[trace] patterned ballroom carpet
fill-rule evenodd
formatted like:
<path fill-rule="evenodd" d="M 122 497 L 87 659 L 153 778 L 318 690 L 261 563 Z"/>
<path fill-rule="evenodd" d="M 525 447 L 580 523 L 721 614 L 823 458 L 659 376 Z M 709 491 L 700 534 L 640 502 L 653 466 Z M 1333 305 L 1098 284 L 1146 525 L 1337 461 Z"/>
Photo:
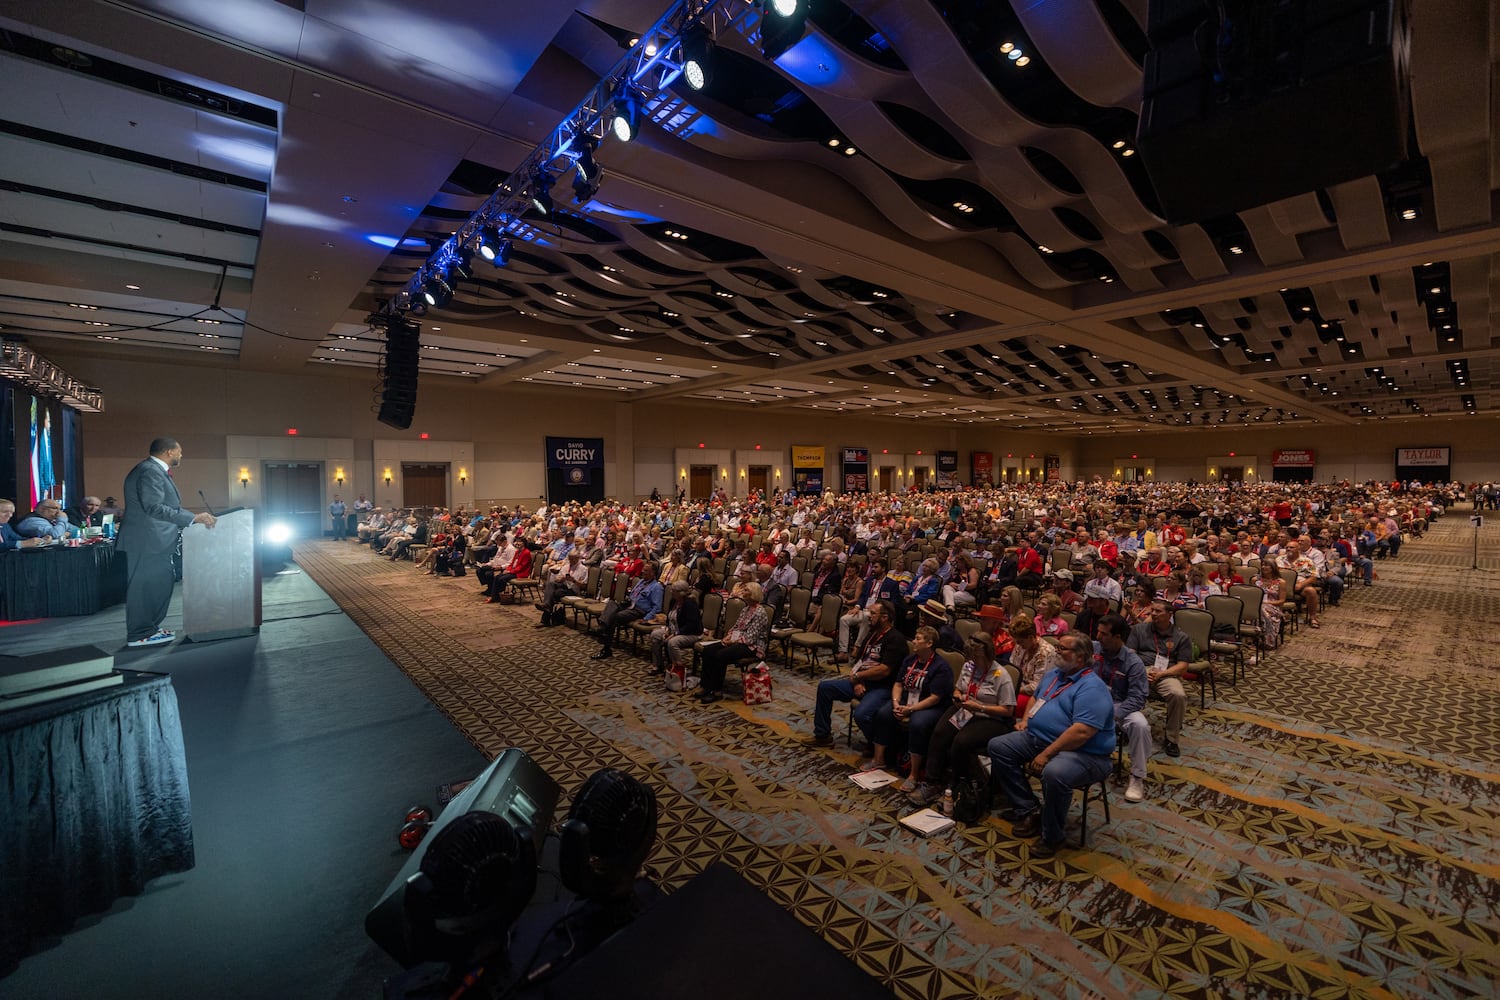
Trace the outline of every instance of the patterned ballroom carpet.
<path fill-rule="evenodd" d="M 647 874 L 669 890 L 715 861 L 725 861 L 901 997 L 1470 997 L 1500 995 L 1500 662 L 1487 638 L 1500 626 L 1500 560 L 1488 554 L 1472 572 L 1468 515 L 1457 513 L 1378 567 L 1375 588 L 1354 587 L 1317 631 L 1304 628 L 1230 687 L 1226 668 L 1205 711 L 1191 690 L 1182 758 L 1153 757 L 1145 803 L 1126 804 L 1118 777 L 1112 787 L 1110 823 L 1091 805 L 1088 847 L 1036 862 L 998 818 L 925 841 L 896 824 L 909 809 L 898 792 L 863 792 L 848 779 L 856 756 L 838 739 L 834 751 L 807 750 L 797 740 L 810 731 L 813 682 L 801 660 L 795 670 L 773 663 L 776 700 L 752 709 L 730 700 L 709 709 L 663 688 L 626 646 L 609 661 L 590 661 L 596 643 L 566 627 L 538 632 L 532 607 L 484 605 L 472 577 L 439 580 L 350 544 L 319 541 L 298 546 L 296 560 L 479 749 L 492 756 L 509 745 L 523 748 L 571 793 L 600 766 L 622 767 L 656 788 L 663 818 Z M 1148 707 L 1160 739 L 1161 706 Z"/>

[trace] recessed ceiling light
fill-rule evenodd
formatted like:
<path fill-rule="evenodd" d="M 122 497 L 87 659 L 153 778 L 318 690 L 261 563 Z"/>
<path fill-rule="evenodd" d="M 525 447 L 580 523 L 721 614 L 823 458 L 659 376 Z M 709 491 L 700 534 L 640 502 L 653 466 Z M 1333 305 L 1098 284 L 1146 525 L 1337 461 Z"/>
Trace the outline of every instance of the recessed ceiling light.
<path fill-rule="evenodd" d="M 141 286 L 134 284 L 127 284 L 123 286 L 130 290 L 140 290 Z"/>

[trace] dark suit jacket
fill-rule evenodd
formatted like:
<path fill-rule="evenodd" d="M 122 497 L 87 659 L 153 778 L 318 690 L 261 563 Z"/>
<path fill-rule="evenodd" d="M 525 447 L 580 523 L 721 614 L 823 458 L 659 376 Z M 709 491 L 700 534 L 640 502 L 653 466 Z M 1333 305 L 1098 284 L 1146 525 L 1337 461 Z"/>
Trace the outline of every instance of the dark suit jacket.
<path fill-rule="evenodd" d="M 901 601 L 900 584 L 896 581 L 887 576 L 881 578 L 877 585 L 873 579 L 867 579 L 864 583 L 859 601 L 859 608 L 864 608 L 871 595 L 872 586 L 878 586 L 878 598 L 891 601 L 893 605 L 899 607 Z"/>
<path fill-rule="evenodd" d="M 126 515 L 118 533 L 117 550 L 141 553 L 162 553 L 174 551 L 182 528 L 192 523 L 194 515 L 180 507 L 180 496 L 172 480 L 154 459 L 148 457 L 131 470 L 125 480 L 123 498 Z"/>

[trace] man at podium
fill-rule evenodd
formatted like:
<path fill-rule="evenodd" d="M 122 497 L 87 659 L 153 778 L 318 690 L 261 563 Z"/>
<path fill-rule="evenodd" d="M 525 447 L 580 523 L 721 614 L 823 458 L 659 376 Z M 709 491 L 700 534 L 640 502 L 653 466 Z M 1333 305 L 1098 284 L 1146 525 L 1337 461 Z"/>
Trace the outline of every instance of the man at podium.
<path fill-rule="evenodd" d="M 212 529 L 216 519 L 208 512 L 193 514 L 181 508 L 181 499 L 170 472 L 181 463 L 182 447 L 176 440 L 164 437 L 152 440 L 148 457 L 131 470 L 124 482 L 125 519 L 118 532 L 117 551 L 127 554 L 127 647 L 142 647 L 172 642 L 174 633 L 160 627 L 168 610 L 174 584 L 173 558 L 182 529 L 195 522 Z"/>

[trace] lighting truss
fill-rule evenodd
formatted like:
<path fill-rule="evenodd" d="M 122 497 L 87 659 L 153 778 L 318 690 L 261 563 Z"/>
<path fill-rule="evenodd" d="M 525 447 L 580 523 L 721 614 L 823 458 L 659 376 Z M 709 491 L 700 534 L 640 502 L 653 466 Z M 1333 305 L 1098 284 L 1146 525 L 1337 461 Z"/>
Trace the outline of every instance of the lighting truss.
<path fill-rule="evenodd" d="M 757 4 L 748 0 L 675 0 L 658 21 L 645 33 L 563 121 L 510 173 L 508 180 L 497 188 L 451 237 L 436 249 L 393 300 L 393 307 L 422 301 L 423 286 L 435 278 L 446 278 L 451 262 L 474 245 L 486 227 L 492 227 L 503 238 L 515 230 L 530 228 L 520 217 L 532 205 L 533 179 L 539 176 L 557 177 L 574 168 L 586 149 L 597 148 L 609 133 L 616 102 L 633 100 L 643 111 L 650 100 L 673 84 L 683 73 L 683 37 L 711 27 L 717 15 L 728 17 L 757 10 Z"/>
<path fill-rule="evenodd" d="M 65 403 L 85 412 L 102 412 L 104 408 L 103 394 L 98 388 L 85 385 L 22 343 L 11 341 L 0 341 L 0 379 L 12 380 L 21 383 L 39 395 L 58 398 Z"/>

